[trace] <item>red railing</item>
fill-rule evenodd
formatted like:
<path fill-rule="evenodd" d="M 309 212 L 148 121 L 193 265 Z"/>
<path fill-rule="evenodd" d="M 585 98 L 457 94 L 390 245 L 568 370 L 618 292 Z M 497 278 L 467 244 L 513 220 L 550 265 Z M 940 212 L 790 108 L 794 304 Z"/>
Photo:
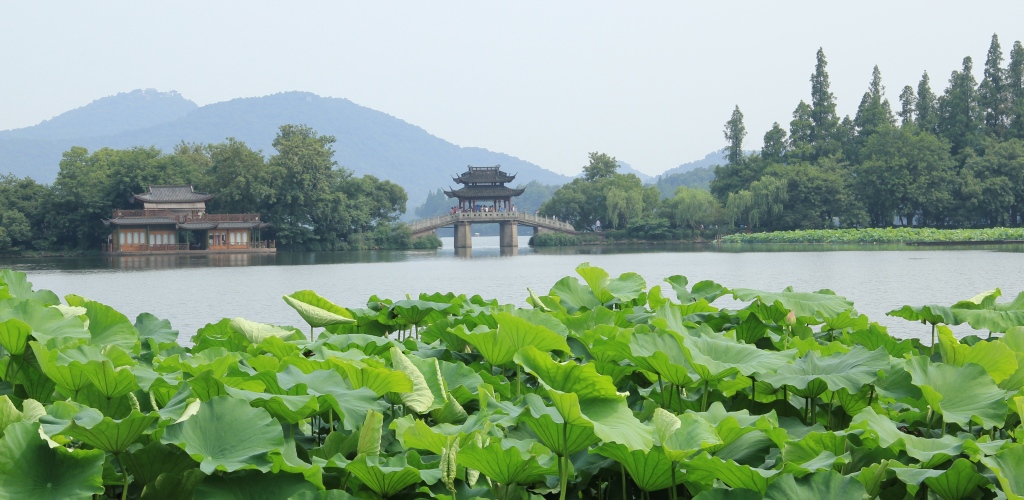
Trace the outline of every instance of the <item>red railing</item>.
<path fill-rule="evenodd" d="M 260 222 L 260 214 L 209 214 L 199 210 L 190 210 L 186 211 L 159 209 L 125 210 L 115 209 L 113 212 L 113 218 L 134 218 L 138 217 L 155 218 L 171 218 L 175 220 L 179 223 L 190 222 Z"/>

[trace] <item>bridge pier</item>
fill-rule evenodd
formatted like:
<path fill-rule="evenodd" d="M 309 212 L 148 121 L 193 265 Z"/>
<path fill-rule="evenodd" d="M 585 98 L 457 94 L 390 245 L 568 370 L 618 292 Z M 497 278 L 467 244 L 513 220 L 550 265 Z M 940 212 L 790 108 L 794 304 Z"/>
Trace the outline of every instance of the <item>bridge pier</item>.
<path fill-rule="evenodd" d="M 507 248 L 518 248 L 518 223 L 514 220 L 510 221 L 502 222 L 499 223 L 500 227 L 499 236 L 500 234 L 500 246 L 502 249 Z"/>
<path fill-rule="evenodd" d="M 471 224 L 467 222 L 456 222 L 454 225 L 454 247 L 456 250 L 461 249 L 468 249 L 472 248 L 472 241 Z"/>

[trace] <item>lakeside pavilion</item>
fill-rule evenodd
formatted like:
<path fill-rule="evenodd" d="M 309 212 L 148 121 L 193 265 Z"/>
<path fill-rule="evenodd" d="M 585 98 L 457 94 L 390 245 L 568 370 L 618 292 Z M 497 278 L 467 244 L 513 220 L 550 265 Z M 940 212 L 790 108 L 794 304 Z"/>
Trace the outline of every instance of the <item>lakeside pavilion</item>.
<path fill-rule="evenodd" d="M 112 229 L 107 241 L 101 245 L 104 253 L 131 254 L 210 252 L 241 253 L 276 253 L 276 242 L 262 240 L 261 230 L 271 226 L 261 220 L 259 214 L 210 214 L 206 212 L 206 202 L 213 199 L 214 195 L 195 191 L 192 185 L 156 185 L 148 187 L 146 192 L 133 195 L 132 201 L 142 203 L 143 209 L 129 210 L 114 209 L 111 219 L 102 220 L 104 224 Z"/>
<path fill-rule="evenodd" d="M 522 194 L 526 190 L 522 189 L 508 188 L 505 184 L 514 180 L 517 175 L 510 175 L 500 170 L 500 164 L 492 167 L 478 167 L 468 166 L 467 171 L 452 180 L 464 187 L 443 191 L 450 198 L 458 198 L 457 210 L 463 212 L 477 212 L 485 208 L 489 211 L 504 212 L 511 212 L 513 207 L 511 199 Z"/>

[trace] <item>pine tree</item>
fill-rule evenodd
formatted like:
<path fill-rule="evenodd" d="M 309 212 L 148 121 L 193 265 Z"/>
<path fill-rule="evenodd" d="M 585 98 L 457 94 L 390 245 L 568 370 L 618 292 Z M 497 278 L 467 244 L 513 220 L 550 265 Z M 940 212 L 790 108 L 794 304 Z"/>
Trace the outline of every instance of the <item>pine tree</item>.
<path fill-rule="evenodd" d="M 978 93 L 976 81 L 972 73 L 973 63 L 969 56 L 964 58 L 962 70 L 952 72 L 947 89 L 939 101 L 939 113 L 938 128 L 940 135 L 948 140 L 951 145 L 951 152 L 955 155 L 968 148 L 977 147 L 980 143 L 979 133 L 982 125 L 978 103 Z"/>
<path fill-rule="evenodd" d="M 919 129 L 933 133 L 937 133 L 938 116 L 937 101 L 937 97 L 930 87 L 930 79 L 926 70 L 922 76 L 917 88 L 916 115 L 916 124 Z"/>
<path fill-rule="evenodd" d="M 811 111 L 810 116 L 812 124 L 811 135 L 811 143 L 813 150 L 813 159 L 834 154 L 840 150 L 835 136 L 839 121 L 836 111 L 836 105 L 835 96 L 831 93 L 828 73 L 826 69 L 827 63 L 823 49 L 819 48 L 816 57 L 815 70 L 810 79 L 812 85 L 811 98 Z"/>
<path fill-rule="evenodd" d="M 978 90 L 978 102 L 982 112 L 987 133 L 993 137 L 1004 137 L 1006 132 L 1008 106 L 1005 84 L 1005 72 L 1001 66 L 1003 57 L 997 35 L 993 34 L 985 63 L 984 76 Z"/>
<path fill-rule="evenodd" d="M 917 98 L 912 87 L 908 85 L 903 88 L 903 89 L 900 95 L 901 110 L 899 114 L 901 122 L 901 126 L 905 126 L 912 125 L 914 122 Z"/>
<path fill-rule="evenodd" d="M 723 131 L 725 138 L 728 142 L 726 159 L 730 165 L 738 165 L 742 163 L 744 158 L 742 146 L 746 133 L 742 113 L 737 105 L 732 113 L 731 117 L 727 122 Z"/>
<path fill-rule="evenodd" d="M 773 163 L 782 164 L 787 150 L 786 138 L 787 134 L 785 130 L 780 126 L 778 122 L 774 122 L 772 128 L 765 134 L 763 139 L 764 145 L 761 151 L 761 157 L 769 164 Z"/>
<path fill-rule="evenodd" d="M 882 84 L 880 71 L 877 65 L 873 69 L 872 77 L 868 90 L 863 97 L 854 120 L 859 132 L 858 138 L 862 143 L 871 135 L 892 125 L 894 121 L 888 103 L 884 98 L 884 88 Z"/>
<path fill-rule="evenodd" d="M 1010 58 L 1006 74 L 1006 89 L 1009 103 L 1008 120 L 1009 136 L 1013 138 L 1024 139 L 1024 48 L 1020 41 L 1016 41 L 1010 54 Z"/>
<path fill-rule="evenodd" d="M 810 160 L 813 153 L 813 123 L 811 115 L 812 107 L 802 100 L 797 106 L 793 113 L 793 118 L 790 123 L 789 146 L 789 151 L 787 156 L 795 160 Z"/>

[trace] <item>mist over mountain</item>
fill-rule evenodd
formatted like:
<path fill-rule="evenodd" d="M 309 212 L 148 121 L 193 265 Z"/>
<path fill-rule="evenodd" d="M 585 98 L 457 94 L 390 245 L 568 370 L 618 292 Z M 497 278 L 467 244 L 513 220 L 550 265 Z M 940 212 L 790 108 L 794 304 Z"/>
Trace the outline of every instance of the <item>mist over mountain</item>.
<path fill-rule="evenodd" d="M 682 164 L 676 167 L 663 172 L 659 177 L 666 177 L 674 174 L 678 174 L 688 172 L 700 168 L 710 167 L 716 165 L 723 165 L 728 162 L 724 159 L 725 152 L 725 148 L 710 152 L 704 158 Z M 751 152 L 744 152 L 748 154 Z"/>
<path fill-rule="evenodd" d="M 273 154 L 272 141 L 282 124 L 306 124 L 322 134 L 336 136 L 335 161 L 359 175 L 369 174 L 401 184 L 409 192 L 409 208 L 420 204 L 429 191 L 450 184 L 452 176 L 464 171 L 466 165 L 485 166 L 500 164 L 505 171 L 518 175 L 516 183 L 536 180 L 545 184 L 562 184 L 571 179 L 510 155 L 473 147 L 461 147 L 430 134 L 423 129 L 387 114 L 364 107 L 342 98 L 327 98 L 304 92 L 289 92 L 254 98 L 242 98 L 200 107 L 175 92 L 159 92 L 147 90 L 124 93 L 104 98 L 31 127 L 0 132 L 0 173 L 10 173 L 48 183 L 56 178 L 62 153 L 73 146 L 83 146 L 92 151 L 103 147 L 128 148 L 135 146 L 155 146 L 169 153 L 179 142 L 218 143 L 231 136 L 268 155 Z"/>

